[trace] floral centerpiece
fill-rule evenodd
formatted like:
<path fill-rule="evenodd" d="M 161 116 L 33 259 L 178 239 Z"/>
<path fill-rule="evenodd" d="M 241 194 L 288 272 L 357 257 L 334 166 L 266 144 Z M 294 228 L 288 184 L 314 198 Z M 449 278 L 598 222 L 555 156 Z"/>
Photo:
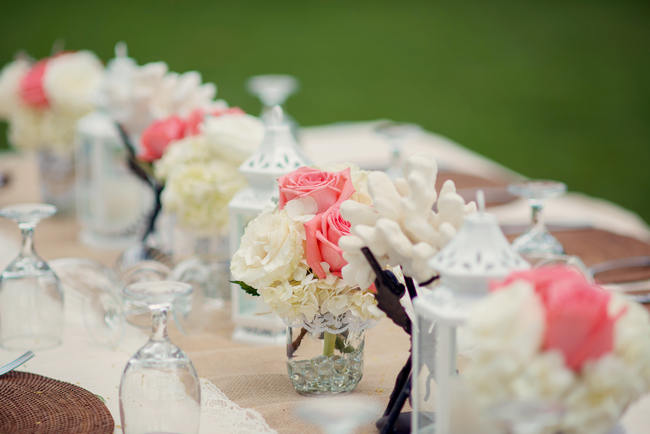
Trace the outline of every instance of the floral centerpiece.
<path fill-rule="evenodd" d="M 60 212 L 72 211 L 74 203 L 75 168 L 73 156 L 75 128 L 78 120 L 93 109 L 95 95 L 102 79 L 104 69 L 99 59 L 89 51 L 62 52 L 39 61 L 34 61 L 22 55 L 4 67 L 0 75 L 0 118 L 8 123 L 8 139 L 11 144 L 20 150 L 36 150 L 39 168 L 40 186 L 43 201 L 56 205 Z"/>
<path fill-rule="evenodd" d="M 650 388 L 650 319 L 643 307 L 602 289 L 588 281 L 576 270 L 563 266 L 554 266 L 513 273 L 506 280 L 495 285 L 488 297 L 476 304 L 470 316 L 467 337 L 474 346 L 470 361 L 462 374 L 480 406 L 493 414 L 495 408 L 524 402 L 538 404 L 541 409 L 555 405 L 559 412 L 540 426 L 538 432 L 559 433 L 607 433 L 612 429 L 627 407 Z"/>
<path fill-rule="evenodd" d="M 70 152 L 73 147 L 75 122 L 94 108 L 94 98 L 101 82 L 104 69 L 99 59 L 91 51 L 77 51 L 75 52 L 63 52 L 36 62 L 24 57 L 20 57 L 4 67 L 0 75 L 0 117 L 9 123 L 9 140 L 14 146 L 24 149 L 50 149 L 62 152 Z"/>
<path fill-rule="evenodd" d="M 278 179 L 279 200 L 276 208 L 263 213 L 249 223 L 231 262 L 232 278 L 248 293 L 262 296 L 264 300 L 290 327 L 287 351 L 289 375 L 296 390 L 302 393 L 332 393 L 352 390 L 361 378 L 363 355 L 363 331 L 375 320 L 383 316 L 370 289 L 348 284 L 341 277 L 341 271 L 346 264 L 338 240 L 350 232 L 350 224 L 340 215 L 340 205 L 347 200 L 370 204 L 366 182 L 366 173 L 355 168 L 348 168 L 338 171 L 324 171 L 307 167 L 302 167 Z M 302 357 L 300 351 L 319 352 L 317 357 Z M 314 341 L 313 345 L 304 341 L 308 334 Z"/>

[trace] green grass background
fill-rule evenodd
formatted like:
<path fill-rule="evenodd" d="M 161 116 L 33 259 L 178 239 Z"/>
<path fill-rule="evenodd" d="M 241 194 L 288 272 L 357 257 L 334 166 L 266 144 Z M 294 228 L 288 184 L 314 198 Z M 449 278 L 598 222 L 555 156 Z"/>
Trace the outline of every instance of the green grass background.
<path fill-rule="evenodd" d="M 256 113 L 259 105 L 244 89 L 245 77 L 260 73 L 292 73 L 301 79 L 302 90 L 288 102 L 288 111 L 303 125 L 385 117 L 419 123 L 526 175 L 564 180 L 570 189 L 608 198 L 640 213 L 648 222 L 650 213 L 650 2 L 646 1 L 372 1 L 230 1 L 117 0 L 101 2 L 83 1 L 6 1 L 0 11 L 0 63 L 7 63 L 19 48 L 38 58 L 47 55 L 54 39 L 63 38 L 68 49 L 90 48 L 105 60 L 111 57 L 115 41 L 126 40 L 131 55 L 141 62 L 164 60 L 176 71 L 198 69 L 206 80 L 217 82 L 220 97 Z"/>

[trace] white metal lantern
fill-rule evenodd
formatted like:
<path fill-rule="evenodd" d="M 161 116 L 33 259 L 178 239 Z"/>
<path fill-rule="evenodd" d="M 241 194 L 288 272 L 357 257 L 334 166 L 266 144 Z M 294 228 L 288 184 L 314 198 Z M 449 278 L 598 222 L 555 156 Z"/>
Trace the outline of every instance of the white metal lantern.
<path fill-rule="evenodd" d="M 249 186 L 236 194 L 229 204 L 230 222 L 230 252 L 232 256 L 239 246 L 240 240 L 248 223 L 265 209 L 275 207 L 278 201 L 277 179 L 282 176 L 302 166 L 309 165 L 308 161 L 302 154 L 279 106 L 275 106 L 265 122 L 265 135 L 259 150 L 240 166 L 240 171 L 247 179 Z M 237 285 L 233 284 L 231 289 L 232 301 L 232 318 L 235 325 L 233 339 L 244 342 L 266 344 L 284 344 L 286 325 L 275 315 L 270 313 L 270 309 L 260 297 L 254 297 L 246 293 Z"/>
<path fill-rule="evenodd" d="M 456 335 L 458 327 L 463 325 L 467 318 L 468 312 L 473 303 L 487 294 L 491 281 L 505 278 L 511 271 L 530 268 L 528 264 L 513 250 L 500 229 L 494 216 L 484 211 L 483 194 L 479 192 L 479 212 L 466 217 L 463 225 L 457 234 L 429 263 L 432 270 L 440 274 L 440 282 L 433 291 L 415 299 L 416 325 L 413 329 L 413 348 L 412 402 L 413 406 L 412 421 L 412 433 L 450 434 L 451 430 L 451 416 L 450 395 L 452 378 L 457 375 L 456 365 L 457 349 Z M 435 393 L 431 385 L 435 381 Z"/>
<path fill-rule="evenodd" d="M 77 214 L 81 227 L 81 239 L 84 243 L 99 247 L 116 248 L 123 248 L 134 242 L 141 233 L 147 215 L 153 203 L 153 195 L 149 188 L 130 171 L 127 164 L 126 152 L 115 123 L 105 112 L 98 110 L 85 116 L 78 121 L 76 131 L 76 170 L 77 174 L 76 197 Z"/>

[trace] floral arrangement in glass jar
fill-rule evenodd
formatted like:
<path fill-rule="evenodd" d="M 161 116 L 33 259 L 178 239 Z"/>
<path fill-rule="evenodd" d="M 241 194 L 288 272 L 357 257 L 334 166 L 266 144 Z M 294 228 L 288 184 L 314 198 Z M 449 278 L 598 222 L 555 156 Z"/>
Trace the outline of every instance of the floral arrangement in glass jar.
<path fill-rule="evenodd" d="M 238 107 L 224 108 L 196 109 L 187 117 L 173 116 L 153 123 L 142 133 L 140 158 L 146 161 L 154 161 L 154 171 L 157 178 L 166 182 L 162 197 L 163 210 L 175 214 L 179 226 L 198 233 L 224 234 L 228 226 L 228 204 L 234 195 L 247 184 L 238 167 L 257 149 L 262 140 L 264 129 L 260 119 L 247 114 Z"/>
<path fill-rule="evenodd" d="M 84 50 L 71 52 L 65 51 L 37 61 L 21 56 L 4 67 L 0 74 L 0 117 L 9 123 L 9 140 L 14 146 L 24 149 L 45 149 L 63 153 L 69 152 L 73 150 L 76 121 L 92 110 L 95 104 L 94 98 L 100 86 L 104 70 L 102 63 L 92 52 Z"/>
<path fill-rule="evenodd" d="M 348 167 L 339 171 L 323 171 L 308 167 L 302 167 L 278 179 L 279 199 L 277 207 L 262 213 L 248 224 L 240 244 L 231 261 L 231 273 L 235 282 L 252 295 L 259 295 L 290 327 L 287 346 L 289 376 L 296 390 L 302 393 L 334 393 L 352 390 L 361 378 L 363 341 L 362 333 L 373 321 L 383 316 L 370 289 L 346 283 L 342 278 L 341 272 L 346 263 L 338 243 L 340 237 L 350 234 L 350 224 L 340 215 L 340 205 L 347 200 L 370 204 L 370 197 L 367 191 L 367 172 Z M 309 336 L 314 342 L 312 348 L 317 356 L 309 358 L 301 356 L 300 351 L 308 351 L 311 344 L 305 341 Z"/>
<path fill-rule="evenodd" d="M 591 283 L 575 269 L 564 266 L 551 266 L 511 274 L 506 280 L 495 285 L 490 295 L 476 304 L 470 315 L 467 328 L 467 338 L 473 348 L 471 359 L 462 374 L 478 404 L 494 416 L 495 409 L 523 403 L 535 403 L 542 409 L 553 405 L 558 410 L 555 417 L 549 417 L 537 427 L 539 432 L 558 433 L 607 433 L 612 429 L 627 407 L 636 399 L 650 390 L 650 317 L 643 307 L 619 295 L 610 293 Z"/>

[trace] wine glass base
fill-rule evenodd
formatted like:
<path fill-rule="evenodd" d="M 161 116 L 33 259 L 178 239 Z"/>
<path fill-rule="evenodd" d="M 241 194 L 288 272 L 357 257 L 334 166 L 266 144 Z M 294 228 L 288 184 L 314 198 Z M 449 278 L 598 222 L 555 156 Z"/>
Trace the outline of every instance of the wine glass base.
<path fill-rule="evenodd" d="M 546 230 L 540 230 L 536 228 L 533 228 L 520 236 L 513 241 L 512 246 L 519 254 L 524 255 L 551 254 L 564 254 L 564 248 L 558 240 Z"/>
<path fill-rule="evenodd" d="M 59 346 L 62 341 L 60 337 L 52 335 L 20 335 L 3 338 L 0 342 L 0 346 L 8 350 L 39 350 L 53 348 Z"/>

